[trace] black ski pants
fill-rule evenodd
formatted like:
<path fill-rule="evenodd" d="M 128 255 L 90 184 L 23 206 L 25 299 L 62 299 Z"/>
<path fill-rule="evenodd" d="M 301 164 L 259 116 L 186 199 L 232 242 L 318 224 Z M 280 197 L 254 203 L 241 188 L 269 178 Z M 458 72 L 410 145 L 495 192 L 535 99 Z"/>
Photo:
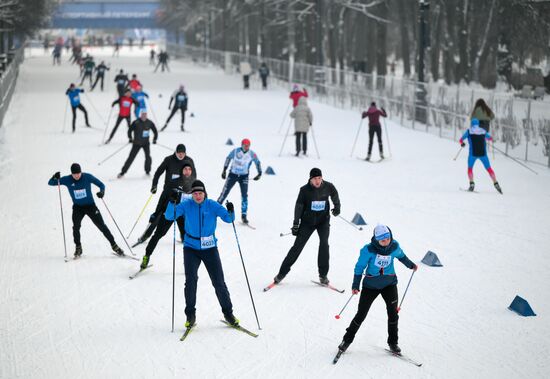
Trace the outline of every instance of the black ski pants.
<path fill-rule="evenodd" d="M 123 85 L 117 84 L 117 88 L 118 96 L 120 97 L 124 96 L 125 91 L 126 89 L 126 85 L 122 84 Z"/>
<path fill-rule="evenodd" d="M 110 135 L 108 140 L 110 141 L 114 136 L 120 123 L 123 121 L 121 120 L 126 120 L 129 128 L 131 124 L 130 115 L 126 116 L 120 116 L 120 114 L 117 118 L 115 125 Z"/>
<path fill-rule="evenodd" d="M 397 310 L 398 302 L 398 296 L 397 285 L 391 285 L 381 289 L 375 289 L 363 288 L 359 300 L 358 311 L 347 329 L 343 339 L 348 343 L 352 343 L 358 330 L 365 319 L 373 302 L 380 293 L 386 304 L 388 319 L 388 335 L 387 344 L 398 344 L 398 314 Z"/>
<path fill-rule="evenodd" d="M 159 61 L 156 67 L 155 68 L 154 72 L 158 72 L 157 71 L 160 65 L 161 69 L 161 71 L 164 72 L 165 70 L 166 69 L 169 73 L 170 71 L 170 70 L 168 66 L 167 62 Z"/>
<path fill-rule="evenodd" d="M 319 276 L 327 276 L 329 269 L 329 246 L 328 242 L 330 230 L 330 219 L 328 216 L 325 221 L 319 224 L 315 225 L 304 223 L 300 225 L 294 244 L 283 261 L 277 276 L 282 279 L 284 277 L 289 273 L 292 266 L 295 263 L 313 232 L 317 231 L 320 241 L 318 253 L 318 266 Z"/>
<path fill-rule="evenodd" d="M 250 76 L 248 75 L 243 75 L 244 89 L 249 89 L 250 85 L 250 81 L 249 83 Z"/>
<path fill-rule="evenodd" d="M 146 241 L 160 224 L 161 220 L 165 220 L 164 214 L 169 201 L 169 197 L 171 193 L 171 189 L 163 191 L 159 198 L 156 209 L 149 219 L 149 224 L 147 228 L 140 238 L 141 241 Z M 183 217 L 179 217 L 177 220 L 178 226 L 182 240 L 185 232 L 184 227 Z M 165 235 L 166 231 L 160 235 L 159 239 Z M 152 248 L 151 253 L 156 245 L 156 243 Z M 170 220 L 170 226 L 172 223 Z"/>
<path fill-rule="evenodd" d="M 70 107 L 72 108 L 72 117 L 73 115 L 72 124 L 72 128 L 73 132 L 75 131 L 76 117 L 76 111 L 77 109 L 81 110 L 84 114 L 85 118 L 86 126 L 89 126 L 89 123 L 87 111 L 83 105 L 82 104 L 78 104 L 80 105 Z"/>
<path fill-rule="evenodd" d="M 82 86 L 86 78 L 90 79 L 89 80 L 90 86 L 92 86 L 92 82 L 93 80 L 92 76 L 92 72 L 87 72 L 85 71 L 81 81 L 80 84 L 80 86 Z"/>
<path fill-rule="evenodd" d="M 307 152 L 307 133 L 305 132 L 295 132 L 296 144 L 296 152 L 298 155 L 301 150 L 305 155 Z"/>
<path fill-rule="evenodd" d="M 101 91 L 105 90 L 104 89 L 104 74 L 98 74 L 91 88 L 92 91 L 100 80 L 101 80 L 100 85 Z"/>
<path fill-rule="evenodd" d="M 145 145 L 141 145 L 133 144 L 129 155 L 121 170 L 121 174 L 125 174 L 128 170 L 133 162 L 136 156 L 141 149 L 143 149 L 145 154 L 145 162 L 144 169 L 148 175 L 151 170 L 152 160 L 150 154 L 150 144 Z"/>
<path fill-rule="evenodd" d="M 149 228 L 154 229 L 154 232 L 151 238 L 146 247 L 145 252 L 147 256 L 151 256 L 159 241 L 171 228 L 173 221 L 165 219 L 164 212 L 156 216 L 156 223 L 151 223 L 146 231 L 143 236 L 148 232 Z M 176 220 L 180 235 L 184 235 L 184 222 L 185 222 L 183 217 L 178 217 Z M 147 235 L 145 239 L 149 237 Z"/>
<path fill-rule="evenodd" d="M 381 154 L 383 154 L 383 150 L 382 137 L 381 133 L 382 133 L 380 125 L 369 125 L 369 138 L 368 155 L 370 155 L 372 151 L 373 141 L 375 133 L 376 134 L 378 142 L 380 155 Z"/>
<path fill-rule="evenodd" d="M 183 128 L 185 121 L 185 112 L 188 110 L 184 107 L 178 107 L 174 106 L 172 109 L 170 114 L 165 123 L 165 127 L 166 127 L 172 118 L 176 113 L 179 110 L 181 110 L 181 126 L 183 130 Z M 166 128 L 161 129 L 163 130 Z"/>
<path fill-rule="evenodd" d="M 198 275 L 198 271 L 202 261 L 205 266 L 210 278 L 223 313 L 224 314 L 232 314 L 233 308 L 229 292 L 224 279 L 224 275 L 222 265 L 217 247 L 203 250 L 198 250 L 185 246 L 184 249 L 185 289 L 184 288 L 186 306 L 185 311 L 186 317 L 195 316 L 196 310 L 196 298 Z"/>
<path fill-rule="evenodd" d="M 267 76 L 261 76 L 262 86 L 263 89 L 267 89 Z"/>
<path fill-rule="evenodd" d="M 113 236 L 104 222 L 99 210 L 95 204 L 83 206 L 75 204 L 73 204 L 73 211 L 72 215 L 73 227 L 73 237 L 75 245 L 81 245 L 81 236 L 80 234 L 81 222 L 84 216 L 88 216 L 94 224 L 103 234 L 110 243 L 112 245 L 116 243 Z"/>

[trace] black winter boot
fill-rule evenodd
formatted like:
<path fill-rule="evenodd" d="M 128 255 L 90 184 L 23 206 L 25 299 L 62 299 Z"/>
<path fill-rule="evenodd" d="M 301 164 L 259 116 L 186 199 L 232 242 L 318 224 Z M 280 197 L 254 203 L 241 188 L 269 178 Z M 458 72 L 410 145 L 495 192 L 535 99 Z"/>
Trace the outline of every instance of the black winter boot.
<path fill-rule="evenodd" d="M 392 353 L 397 354 L 401 353 L 401 351 L 400 347 L 396 344 L 389 344 L 389 348 Z"/>

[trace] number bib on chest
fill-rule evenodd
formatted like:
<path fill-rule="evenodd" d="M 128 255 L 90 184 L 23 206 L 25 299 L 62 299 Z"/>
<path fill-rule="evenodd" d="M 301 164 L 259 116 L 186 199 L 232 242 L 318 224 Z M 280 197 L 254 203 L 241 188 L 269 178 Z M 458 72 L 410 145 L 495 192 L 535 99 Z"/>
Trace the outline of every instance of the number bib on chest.
<path fill-rule="evenodd" d="M 131 106 L 131 102 L 126 100 L 122 102 L 123 107 L 127 108 Z"/>
<path fill-rule="evenodd" d="M 178 102 L 183 102 L 185 100 L 185 96 L 181 95 L 178 95 L 177 98 Z"/>
<path fill-rule="evenodd" d="M 144 138 L 148 138 L 150 134 L 150 131 L 148 130 L 144 130 L 142 134 L 143 139 Z"/>
<path fill-rule="evenodd" d="M 75 199 L 82 199 L 87 197 L 87 193 L 86 189 L 81 189 L 77 190 L 74 190 L 74 195 Z"/>
<path fill-rule="evenodd" d="M 215 247 L 215 240 L 213 235 L 205 237 L 201 237 L 201 247 L 202 249 L 206 249 L 210 248 Z"/>
<path fill-rule="evenodd" d="M 172 174 L 171 178 L 172 180 L 177 179 L 181 176 L 178 174 Z"/>
<path fill-rule="evenodd" d="M 375 266 L 379 267 L 380 268 L 385 268 L 389 266 L 391 262 L 392 261 L 391 256 L 377 255 L 375 259 Z"/>
<path fill-rule="evenodd" d="M 311 206 L 311 210 L 316 212 L 323 211 L 325 210 L 325 206 L 326 202 L 324 201 L 312 201 Z"/>

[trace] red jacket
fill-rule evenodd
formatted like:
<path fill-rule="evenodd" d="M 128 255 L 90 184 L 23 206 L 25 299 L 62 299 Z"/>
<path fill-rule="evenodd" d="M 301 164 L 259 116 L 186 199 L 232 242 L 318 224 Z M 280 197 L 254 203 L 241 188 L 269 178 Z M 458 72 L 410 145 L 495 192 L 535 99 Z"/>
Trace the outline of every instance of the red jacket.
<path fill-rule="evenodd" d="M 362 117 L 363 119 L 367 117 L 369 118 L 369 125 L 380 125 L 380 116 L 384 117 L 388 117 L 384 109 L 378 109 L 374 106 L 371 106 L 368 110 L 368 111 L 362 113 Z"/>
<path fill-rule="evenodd" d="M 308 97 L 308 94 L 306 90 L 305 89 L 302 91 L 295 91 L 291 92 L 289 98 L 293 100 L 293 107 L 295 107 L 298 105 L 298 101 L 300 97 Z"/>
<path fill-rule="evenodd" d="M 138 87 L 142 86 L 140 81 L 136 79 L 133 79 L 129 81 L 129 86 L 133 91 L 137 91 Z"/>
<path fill-rule="evenodd" d="M 131 108 L 132 104 L 137 104 L 136 100 L 131 97 L 123 96 L 118 99 L 112 103 L 112 106 L 116 105 L 114 104 L 119 104 L 119 116 L 122 117 L 126 117 L 130 116 L 131 112 Z"/>

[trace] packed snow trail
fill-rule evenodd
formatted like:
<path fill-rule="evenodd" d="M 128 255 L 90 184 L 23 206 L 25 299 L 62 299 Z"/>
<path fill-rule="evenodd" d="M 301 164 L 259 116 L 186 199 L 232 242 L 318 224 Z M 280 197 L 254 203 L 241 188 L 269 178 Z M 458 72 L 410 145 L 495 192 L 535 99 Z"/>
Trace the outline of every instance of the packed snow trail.
<path fill-rule="evenodd" d="M 315 378 L 370 377 L 544 377 L 550 369 L 549 272 L 550 173 L 538 166 L 538 177 L 500 155 L 492 163 L 505 195 L 498 195 L 480 164 L 475 169 L 477 195 L 457 190 L 467 185 L 465 156 L 452 160 L 459 144 L 388 123 L 393 159 L 373 165 L 349 156 L 360 114 L 311 102 L 320 157 L 294 158 L 294 137 L 288 137 L 282 158 L 277 156 L 284 136 L 276 134 L 289 101 L 287 92 L 272 89 L 243 91 L 241 80 L 214 70 L 172 60 L 170 73 L 154 73 L 145 56 L 97 57 L 112 63 L 104 93 L 97 90 L 82 97 L 95 130 L 85 128 L 79 113 L 76 134 L 62 133 L 66 87 L 78 78 L 75 66 L 52 67 L 50 57 L 32 56 L 24 62 L 10 110 L 0 131 L 0 210 L 2 225 L 0 236 L 0 378 L 120 377 L 125 378 L 210 377 L 222 378 L 293 377 Z M 169 95 L 183 82 L 190 97 L 185 134 L 180 132 L 177 116 L 158 141 L 172 148 L 184 142 L 211 199 L 218 196 L 224 183 L 220 176 L 229 147 L 224 141 L 249 138 L 264 167 L 272 166 L 277 174 L 250 183 L 248 216 L 257 230 L 236 226 L 263 331 L 256 331 L 254 316 L 231 224 L 218 223 L 219 248 L 236 317 L 260 337 L 254 338 L 231 330 L 218 321 L 222 315 L 205 269 L 200 269 L 197 309 L 197 328 L 185 343 L 178 341 L 184 329 L 183 274 L 181 244 L 177 243 L 176 332 L 170 334 L 171 310 L 172 233 L 162 238 L 150 261 L 153 266 L 133 281 L 127 278 L 139 269 L 139 262 L 113 257 L 108 243 L 87 218 L 82 226 L 83 259 L 64 263 L 58 190 L 45 184 L 56 170 L 68 175 L 70 164 L 76 161 L 106 184 L 105 201 L 123 232 L 127 234 L 150 193 L 151 179 L 144 176 L 141 152 L 122 181 L 115 179 L 130 149 L 125 150 L 100 166 L 96 164 L 127 142 L 125 124 L 121 125 L 111 145 L 98 147 L 104 128 L 90 101 L 106 119 L 116 94 L 113 79 L 120 66 L 139 77 L 150 96 L 159 129 L 167 118 Z M 359 250 L 369 239 L 376 222 L 387 223 L 409 258 L 418 263 L 428 249 L 437 252 L 443 264 L 443 268 L 430 268 L 421 264 L 400 314 L 400 344 L 404 354 L 424 363 L 421 369 L 386 354 L 386 314 L 383 299 L 377 299 L 353 343 L 336 366 L 331 362 L 358 304 L 353 300 L 338 321 L 334 317 L 347 299 Z M 317 165 L 339 191 L 343 216 L 349 219 L 359 211 L 369 224 L 360 232 L 337 218 L 332 218 L 330 280 L 347 291 L 343 294 L 315 286 L 318 238 L 312 237 L 291 272 L 277 288 L 264 294 L 262 288 L 273 279 L 294 238 L 278 236 L 289 231 L 299 187 L 307 182 L 309 170 Z M 517 293 L 529 300 L 538 316 L 524 319 L 506 309 Z M 66 189 L 62 188 L 68 250 L 72 256 L 71 204 Z M 119 246 L 125 246 L 101 201 L 95 200 Z M 153 169 L 171 152 L 152 144 Z M 158 198 L 156 194 L 132 236 L 138 238 Z M 358 157 L 366 156 L 367 134 L 364 126 L 355 152 Z M 397 264 L 401 296 L 410 271 Z M 236 187 L 229 196 L 240 218 L 240 193 Z M 134 249 L 139 258 L 144 253 L 144 243 Z M 71 129 L 69 112 L 65 132 Z"/>

